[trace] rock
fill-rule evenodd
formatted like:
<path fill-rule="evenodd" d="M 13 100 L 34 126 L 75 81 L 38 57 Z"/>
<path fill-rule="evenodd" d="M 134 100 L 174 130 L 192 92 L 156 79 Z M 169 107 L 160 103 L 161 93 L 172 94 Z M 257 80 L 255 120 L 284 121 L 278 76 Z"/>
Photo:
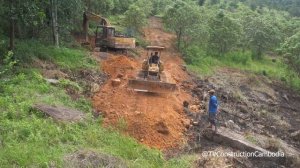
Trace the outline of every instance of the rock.
<path fill-rule="evenodd" d="M 142 113 L 139 111 L 135 111 L 136 114 L 139 115 Z"/>
<path fill-rule="evenodd" d="M 257 126 L 257 128 L 261 130 L 261 129 L 265 128 L 265 126 L 260 124 L 255 125 Z"/>
<path fill-rule="evenodd" d="M 64 162 L 64 167 L 69 168 L 95 168 L 99 167 L 114 168 L 126 168 L 128 167 L 125 161 L 120 158 L 114 156 L 96 152 L 91 150 L 83 149 L 85 150 L 79 150 L 74 153 L 66 155 L 63 160 Z"/>
<path fill-rule="evenodd" d="M 181 66 L 183 71 L 186 71 L 187 70 L 187 66 L 185 65 L 183 65 Z"/>
<path fill-rule="evenodd" d="M 120 79 L 124 77 L 124 75 L 123 74 L 119 74 L 118 73 L 117 78 L 121 78 Z"/>
<path fill-rule="evenodd" d="M 285 93 L 282 97 L 287 101 L 289 101 L 289 99 L 287 95 Z"/>
<path fill-rule="evenodd" d="M 59 80 L 55 79 L 44 79 L 49 83 L 55 85 L 57 85 L 59 82 Z"/>
<path fill-rule="evenodd" d="M 33 108 L 38 110 L 44 113 L 49 116 L 51 116 L 54 120 L 62 122 L 68 121 L 66 122 L 78 122 L 83 120 L 86 118 L 85 113 L 82 112 L 77 110 L 68 108 L 69 107 L 57 106 L 52 106 L 44 104 L 36 104 L 38 105 L 34 105 Z"/>
<path fill-rule="evenodd" d="M 191 105 L 190 107 L 190 111 L 194 112 L 198 112 L 200 108 L 200 106 L 198 105 Z"/>
<path fill-rule="evenodd" d="M 253 152 L 268 153 L 269 151 L 262 148 L 250 142 L 242 135 L 234 132 L 230 130 L 223 127 L 220 127 L 217 133 L 214 133 L 214 131 L 210 129 L 204 130 L 203 135 L 206 138 L 214 142 L 224 145 L 229 146 L 233 148 L 237 149 L 241 151 Z M 272 157 L 259 157 L 256 159 L 263 159 L 264 161 L 268 159 L 272 160 L 276 160 L 278 158 Z"/>
<path fill-rule="evenodd" d="M 295 141 L 300 141 L 300 130 L 297 131 L 292 133 L 291 136 Z"/>
<path fill-rule="evenodd" d="M 233 122 L 235 121 L 230 120 L 226 122 L 225 121 L 225 125 L 228 129 L 229 128 L 233 130 L 240 131 L 241 130 L 239 126 L 238 125 Z"/>
<path fill-rule="evenodd" d="M 191 123 L 189 119 L 184 119 L 181 121 L 185 128 L 189 128 Z"/>
<path fill-rule="evenodd" d="M 98 92 L 100 90 L 100 86 L 96 83 L 92 83 L 91 86 L 91 92 L 94 93 Z"/>
<path fill-rule="evenodd" d="M 241 110 L 239 111 L 245 114 L 248 114 L 249 112 L 246 106 L 242 105 L 238 105 L 238 109 Z"/>
<path fill-rule="evenodd" d="M 117 79 L 113 79 L 112 82 L 112 86 L 116 87 L 120 85 L 121 83 L 121 81 L 118 77 Z"/>
<path fill-rule="evenodd" d="M 169 134 L 169 130 L 167 126 L 162 122 L 159 122 L 155 125 L 156 127 L 157 132 L 165 135 Z"/>

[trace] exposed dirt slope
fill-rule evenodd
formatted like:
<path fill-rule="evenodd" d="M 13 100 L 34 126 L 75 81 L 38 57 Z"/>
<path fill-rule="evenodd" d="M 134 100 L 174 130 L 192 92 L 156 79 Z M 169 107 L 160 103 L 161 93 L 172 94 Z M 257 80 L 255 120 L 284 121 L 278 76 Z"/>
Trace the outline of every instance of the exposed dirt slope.
<path fill-rule="evenodd" d="M 144 93 L 138 93 L 127 87 L 128 79 L 134 77 L 140 69 L 142 61 L 146 55 L 144 50 L 139 50 L 142 58 L 134 59 L 123 55 L 115 54 L 110 54 L 106 60 L 103 60 L 101 66 L 104 71 L 110 75 L 110 78 L 107 82 L 93 98 L 93 103 L 96 110 L 104 114 L 104 121 L 105 125 L 109 126 L 125 127 L 124 132 L 140 141 L 146 145 L 160 149 L 164 149 L 181 146 L 186 141 L 184 134 L 188 120 L 183 112 L 182 105 L 182 101 L 191 99 L 190 95 L 184 91 L 180 89 L 181 84 L 183 81 L 190 80 L 188 75 L 181 66 L 183 62 L 172 46 L 172 42 L 175 38 L 173 34 L 165 33 L 162 29 L 162 25 L 159 19 L 151 17 L 149 27 L 145 29 L 145 35 L 148 42 L 152 45 L 159 45 L 164 46 L 168 49 L 162 54 L 162 59 L 165 64 L 165 73 L 168 80 L 176 83 L 179 89 L 174 93 L 167 95 L 163 95 Z M 121 83 L 117 86 L 113 86 L 111 81 L 117 78 L 121 78 Z"/>

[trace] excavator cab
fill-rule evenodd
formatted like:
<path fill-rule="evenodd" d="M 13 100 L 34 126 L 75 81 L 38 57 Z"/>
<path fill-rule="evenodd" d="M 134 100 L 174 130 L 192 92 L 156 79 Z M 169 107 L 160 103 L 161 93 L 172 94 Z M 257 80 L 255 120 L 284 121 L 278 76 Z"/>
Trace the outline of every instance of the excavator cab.
<path fill-rule="evenodd" d="M 114 37 L 115 33 L 115 28 L 110 26 L 97 26 L 96 33 L 96 38 L 99 39 L 104 39 L 110 37 Z"/>

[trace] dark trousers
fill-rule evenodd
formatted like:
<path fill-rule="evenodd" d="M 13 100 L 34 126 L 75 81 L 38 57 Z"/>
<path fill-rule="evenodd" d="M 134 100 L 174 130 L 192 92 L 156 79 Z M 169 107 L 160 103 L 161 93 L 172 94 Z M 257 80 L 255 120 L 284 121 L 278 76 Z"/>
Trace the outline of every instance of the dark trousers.
<path fill-rule="evenodd" d="M 216 126 L 216 113 L 209 112 L 209 121 L 212 125 Z"/>

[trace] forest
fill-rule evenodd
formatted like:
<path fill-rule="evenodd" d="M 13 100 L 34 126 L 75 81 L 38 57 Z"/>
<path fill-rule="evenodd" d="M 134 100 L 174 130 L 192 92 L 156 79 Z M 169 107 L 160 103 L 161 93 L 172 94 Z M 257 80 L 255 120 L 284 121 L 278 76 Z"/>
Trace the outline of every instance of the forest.
<path fill-rule="evenodd" d="M 96 119 L 91 115 L 95 112 L 90 91 L 90 83 L 93 79 L 87 79 L 85 72 L 98 75 L 91 76 L 97 80 L 108 74 L 103 73 L 89 48 L 82 46 L 78 41 L 78 37 L 83 35 L 83 13 L 89 11 L 105 17 L 123 34 L 136 39 L 137 48 L 141 50 L 151 43 L 146 38 L 145 28 L 150 25 L 149 18 L 155 17 L 161 19 L 164 31 L 173 34 L 175 38 L 171 45 L 176 49 L 188 70 L 195 73 L 201 80 L 216 73 L 219 68 L 230 68 L 249 73 L 282 83 L 285 87 L 298 94 L 300 90 L 300 0 L 294 0 L 0 0 L 0 150 L 0 164 L 6 167 L 64 167 L 64 161 L 62 157 L 67 153 L 83 148 L 94 149 L 124 159 L 129 167 L 190 167 L 195 156 L 186 155 L 169 159 L 165 159 L 161 151 L 142 145 L 133 138 L 122 133 L 128 125 L 121 117 L 117 124 L 117 130 L 100 126 L 103 121 L 101 117 Z M 49 119 L 45 120 L 41 114 L 32 109 L 32 105 L 40 102 L 55 105 L 63 105 L 84 111 L 88 114 L 88 123 L 58 123 Z M 54 86 L 46 82 L 43 74 L 50 69 L 58 79 L 60 83 Z M 89 36 L 94 36 L 97 23 L 91 23 L 88 32 Z M 141 51 L 128 51 L 134 57 Z"/>

